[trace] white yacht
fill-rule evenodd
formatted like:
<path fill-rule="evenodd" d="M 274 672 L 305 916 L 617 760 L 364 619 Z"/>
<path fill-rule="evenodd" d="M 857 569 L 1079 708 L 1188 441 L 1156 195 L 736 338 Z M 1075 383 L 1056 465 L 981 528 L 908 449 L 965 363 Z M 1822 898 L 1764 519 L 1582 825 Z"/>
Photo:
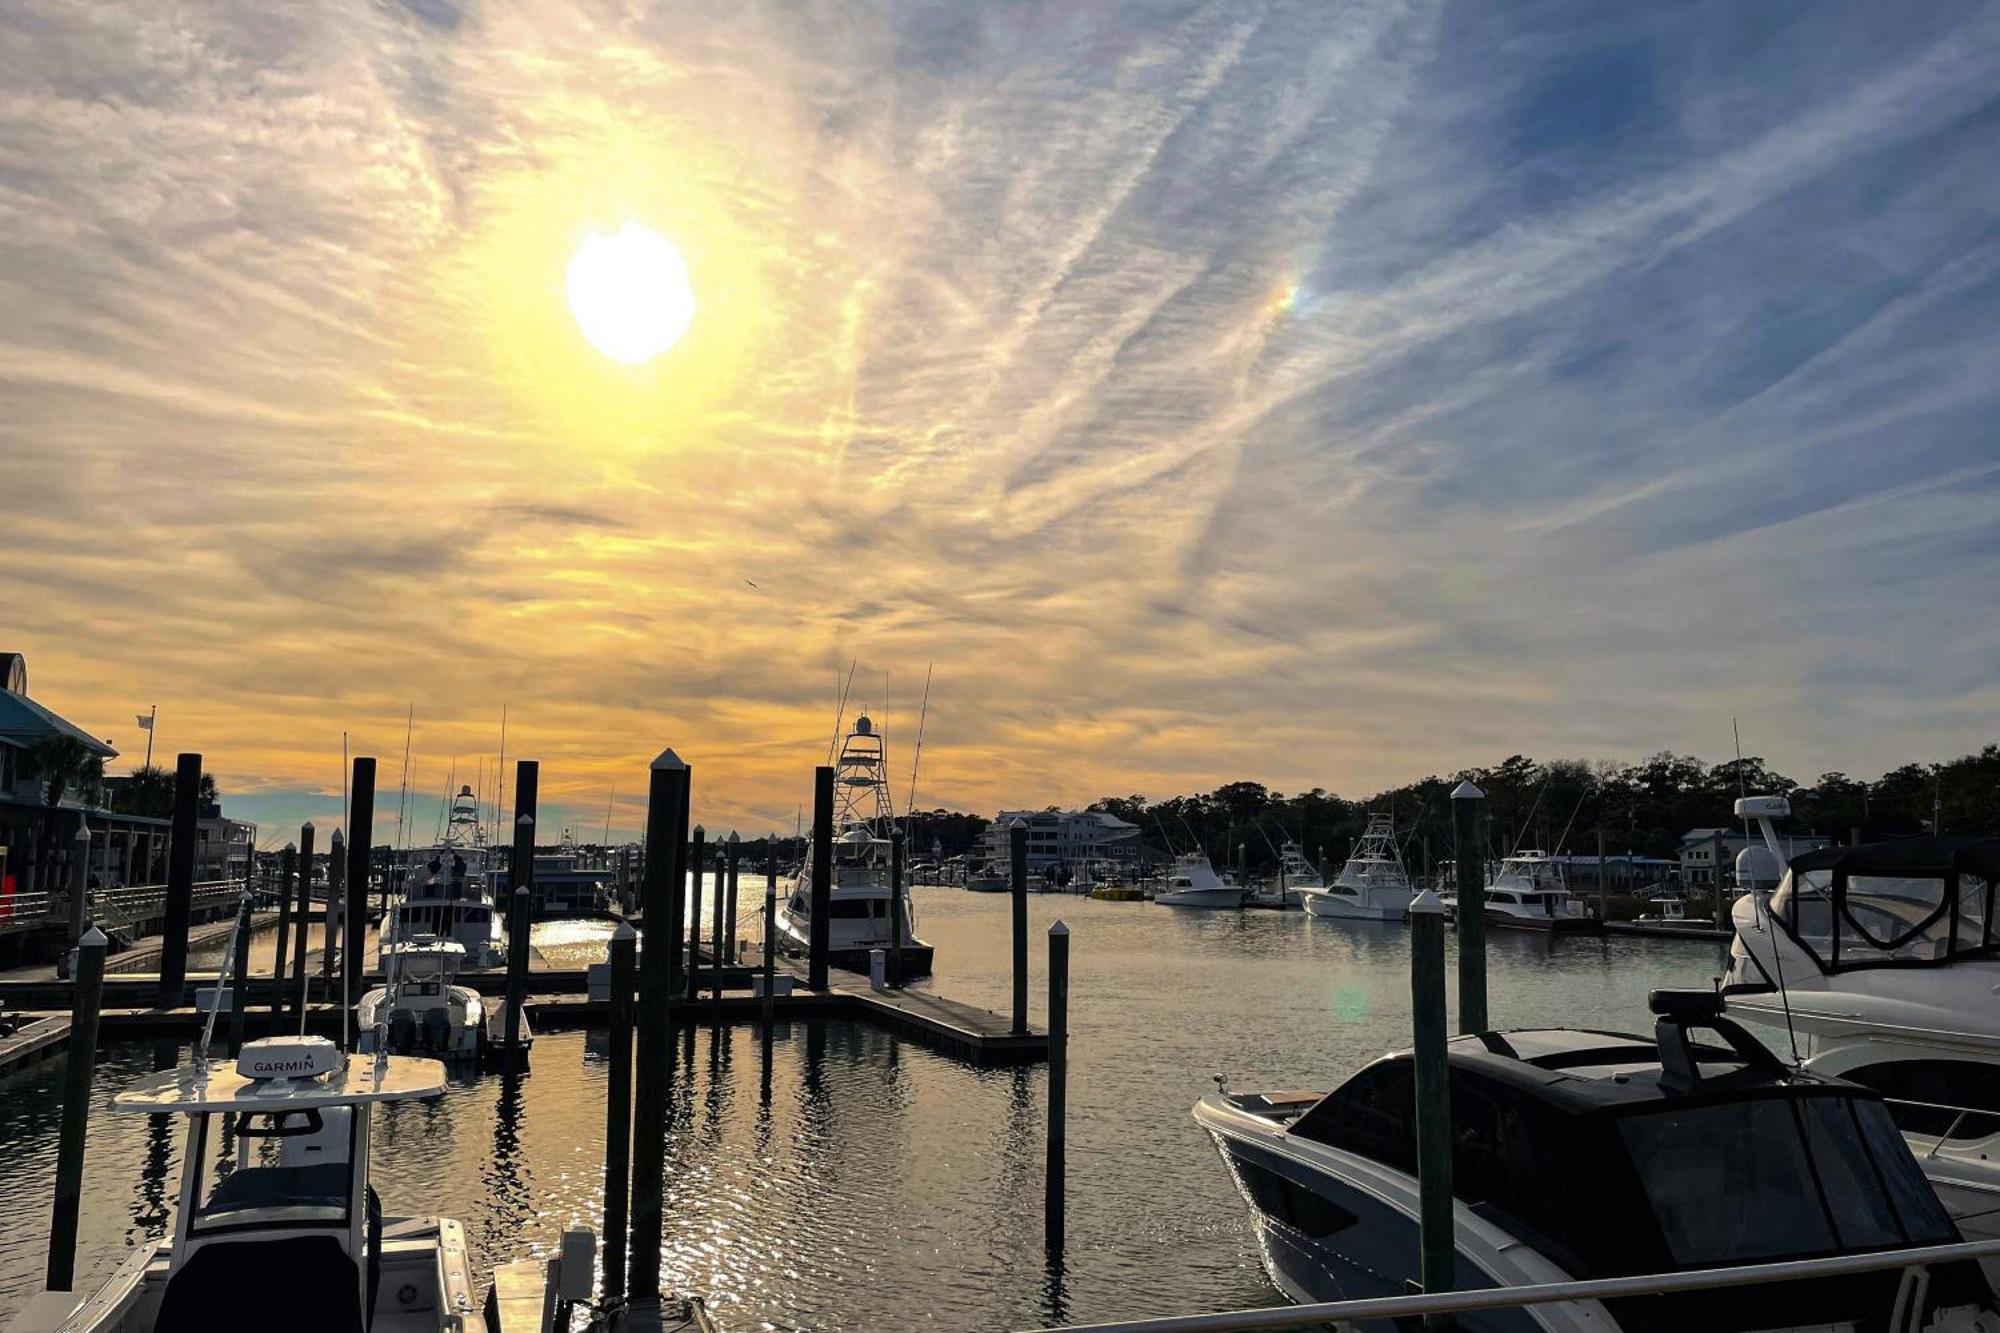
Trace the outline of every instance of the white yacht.
<path fill-rule="evenodd" d="M 1792 859 L 1774 891 L 1747 892 L 1734 905 L 1731 962 L 1723 990 L 1731 1013 L 1775 1029 L 1767 1040 L 1782 1053 L 1796 1047 L 1805 1069 L 1865 1084 L 1880 1092 L 1940 1198 L 1969 1236 L 2000 1237 L 2000 975 L 2000 902 L 2000 838 L 1925 837 L 1887 843 L 1815 850 Z M 1760 823 L 1769 858 L 1786 864 L 1771 821 L 1790 812 L 1783 797 L 1752 797 L 1737 803 L 1738 814 Z"/>
<path fill-rule="evenodd" d="M 360 1051 L 372 1055 L 378 1048 L 397 1055 L 420 1055 L 448 1061 L 477 1060 L 487 1019 L 484 1002 L 478 991 L 455 983 L 466 954 L 462 945 L 429 937 L 418 937 L 395 942 L 383 950 L 385 984 L 365 992 L 356 1008 Z"/>
<path fill-rule="evenodd" d="M 1653 993 L 1654 1035 L 1561 1029 L 1489 1032 L 1455 1038 L 1447 1046 L 1456 1288 L 1519 1287 L 1957 1243 L 1961 1233 L 1927 1190 L 1879 1095 L 1870 1089 L 1788 1069 L 1726 1016 L 1712 991 Z M 1413 1057 L 1406 1051 L 1376 1059 L 1332 1092 L 1213 1093 L 1194 1107 L 1195 1121 L 1210 1134 L 1245 1200 L 1268 1274 L 1289 1299 L 1304 1303 L 1405 1295 L 1419 1274 L 1420 1240 Z M 1977 1262 L 1956 1260 L 1905 1269 L 1811 1278 L 1777 1273 L 1734 1287 L 1459 1313 L 1452 1325 L 1466 1333 L 1848 1333 L 1865 1328 L 1971 1333 L 1993 1327 L 1993 1294 Z M 1388 1333 L 1399 1324 L 1361 1319 L 1356 1333 Z"/>
<path fill-rule="evenodd" d="M 1278 866 L 1272 878 L 1252 890 L 1249 900 L 1251 905 L 1286 909 L 1303 907 L 1307 893 L 1320 890 L 1323 880 L 1321 873 L 1307 860 L 1302 849 L 1294 840 L 1287 839 L 1278 850 Z"/>
<path fill-rule="evenodd" d="M 266 1038 L 246 1043 L 233 1066 L 210 1068 L 204 1052 L 193 1064 L 147 1076 L 112 1099 L 113 1112 L 185 1115 L 188 1124 L 176 1218 L 169 1238 L 143 1242 L 93 1291 L 42 1293 L 14 1316 L 7 1333 L 235 1333 L 280 1328 L 308 1333 L 471 1333 L 485 1327 L 475 1300 L 466 1236 L 458 1221 L 432 1216 L 385 1218 L 370 1175 L 370 1112 L 379 1103 L 431 1098 L 445 1091 L 445 1069 L 436 1060 L 342 1054 L 324 1037 Z"/>
<path fill-rule="evenodd" d="M 890 836 L 894 823 L 886 779 L 884 742 L 865 713 L 858 717 L 842 744 L 836 768 L 833 855 L 830 873 L 829 963 L 844 969 L 867 972 L 873 950 L 891 947 Z M 811 846 L 793 881 L 790 893 L 777 909 L 778 946 L 793 955 L 807 955 L 811 944 L 812 855 Z M 914 911 L 908 892 L 902 895 L 902 955 L 904 976 L 928 976 L 932 967 L 932 948 L 916 937 Z"/>
<path fill-rule="evenodd" d="M 462 945 L 466 966 L 478 971 L 505 966 L 504 914 L 496 910 L 494 890 L 496 859 L 486 842 L 473 791 L 465 785 L 453 800 L 443 841 L 406 872 L 400 896 L 392 900 L 380 934 L 385 947 L 426 937 Z"/>
<path fill-rule="evenodd" d="M 1380 921 L 1402 921 L 1414 893 L 1398 849 L 1390 815 L 1371 815 L 1365 830 L 1333 883 L 1311 889 L 1305 895 L 1305 909 L 1315 916 Z"/>
<path fill-rule="evenodd" d="M 1207 856 L 1199 851 L 1177 856 L 1163 886 L 1156 890 L 1152 900 L 1157 904 L 1176 907 L 1211 909 L 1237 909 L 1243 905 L 1243 890 L 1239 886 L 1225 883 L 1215 872 Z"/>
<path fill-rule="evenodd" d="M 1600 924 L 1586 912 L 1584 904 L 1572 898 L 1564 882 L 1560 865 L 1540 850 L 1519 850 L 1504 859 L 1484 890 L 1485 920 L 1499 928 L 1542 931 L 1583 931 L 1597 929 Z M 1455 914 L 1457 905 L 1455 891 L 1439 895 Z"/>

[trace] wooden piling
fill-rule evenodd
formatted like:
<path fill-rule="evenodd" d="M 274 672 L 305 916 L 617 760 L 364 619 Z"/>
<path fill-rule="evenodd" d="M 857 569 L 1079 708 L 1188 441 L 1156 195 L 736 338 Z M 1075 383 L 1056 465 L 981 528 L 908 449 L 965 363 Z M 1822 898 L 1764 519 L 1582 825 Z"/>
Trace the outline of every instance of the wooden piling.
<path fill-rule="evenodd" d="M 1608 920 L 1608 911 L 1606 877 L 1606 859 L 1603 830 L 1599 829 L 1596 834 L 1597 854 L 1596 858 L 1597 878 L 1597 917 L 1600 924 Z"/>
<path fill-rule="evenodd" d="M 1452 792 L 1456 860 L 1459 1005 L 1459 1028 L 1462 1033 L 1479 1033 L 1488 1029 L 1485 945 L 1484 892 L 1485 857 L 1481 827 L 1484 792 L 1467 779 Z"/>
<path fill-rule="evenodd" d="M 716 891 L 711 910 L 712 922 L 711 963 L 710 975 L 712 996 L 711 1009 L 712 1021 L 719 1023 L 721 1018 L 721 1004 L 723 987 L 725 906 L 724 898 L 726 873 L 718 862 Z"/>
<path fill-rule="evenodd" d="M 729 963 L 734 966 L 739 955 L 738 908 L 739 868 L 741 841 L 739 834 L 732 830 L 726 841 L 726 888 L 725 939 Z"/>
<path fill-rule="evenodd" d="M 816 992 L 827 989 L 830 946 L 834 781 L 835 769 L 829 765 L 815 768 L 813 841 L 811 851 L 811 893 L 808 968 L 808 986 Z"/>
<path fill-rule="evenodd" d="M 765 1032 L 769 1034 L 773 1022 L 776 936 L 776 908 L 778 876 L 775 842 L 767 839 L 766 870 L 766 883 L 763 920 L 762 1019 Z"/>
<path fill-rule="evenodd" d="M 1724 876 L 1726 841 L 1725 836 L 1719 831 L 1713 836 L 1711 856 L 1713 884 L 1713 927 L 1719 931 L 1728 931 L 1731 925 Z"/>
<path fill-rule="evenodd" d="M 64 1088 L 45 1286 L 52 1291 L 69 1291 L 73 1287 L 76 1243 L 82 1190 L 85 1146 L 95 1062 L 107 940 L 103 932 L 92 926 L 78 939 L 69 1043 L 65 1057 Z"/>
<path fill-rule="evenodd" d="M 645 836 L 644 881 L 644 920 L 660 934 L 641 956 L 633 1121 L 640 1131 L 633 1142 L 631 1180 L 631 1241 L 627 1259 L 629 1270 L 627 1297 L 634 1302 L 659 1296 L 660 1253 L 663 1236 L 664 1157 L 668 1099 L 671 1083 L 671 1010 L 679 961 L 679 917 L 676 888 L 683 880 L 691 770 L 670 748 L 657 756 L 650 769 Z"/>
<path fill-rule="evenodd" d="M 71 863 L 69 868 L 68 929 L 66 937 L 69 944 L 75 948 L 88 927 L 88 895 L 90 830 L 83 816 L 79 814 L 77 832 L 72 841 Z"/>
<path fill-rule="evenodd" d="M 700 988 L 699 948 L 702 937 L 703 907 L 703 890 L 702 877 L 706 856 L 705 829 L 697 824 L 691 834 L 691 849 L 686 852 L 688 870 L 684 878 L 690 905 L 690 932 L 687 944 L 687 998 L 698 999 Z"/>
<path fill-rule="evenodd" d="M 504 1055 L 508 1069 L 517 1071 L 526 1065 L 521 1043 L 521 1023 L 530 954 L 538 776 L 538 761 L 522 760 L 517 763 L 514 838 L 510 866 L 510 908 L 508 922 L 508 960 L 504 1017 Z"/>
<path fill-rule="evenodd" d="M 367 894 L 371 871 L 372 823 L 377 760 L 371 756 L 357 756 L 352 760 L 345 885 L 344 1006 L 352 1011 L 361 998 L 365 968 L 365 947 Z"/>
<path fill-rule="evenodd" d="M 331 996 L 336 976 L 336 965 L 340 951 L 343 895 L 346 867 L 344 833 L 337 827 L 330 838 L 328 859 L 329 887 L 323 926 L 321 975 L 323 994 Z"/>
<path fill-rule="evenodd" d="M 603 1297 L 606 1302 L 622 1299 L 624 1292 L 629 1198 L 635 963 L 637 933 L 628 922 L 620 922 L 610 944 L 610 1001 L 606 1120 L 606 1150 L 603 1210 Z"/>
<path fill-rule="evenodd" d="M 1028 1033 L 1028 977 L 1027 826 L 1018 816 L 1009 827 L 1012 911 L 1012 980 L 1013 984 L 1012 1033 L 1018 1036 Z"/>
<path fill-rule="evenodd" d="M 309 821 L 301 825 L 298 867 L 298 901 L 295 946 L 292 968 L 291 990 L 296 1006 L 296 1014 L 302 1024 L 308 1001 L 306 973 L 306 958 L 309 940 L 309 924 L 315 832 L 315 826 Z"/>
<path fill-rule="evenodd" d="M 278 862 L 278 886 L 277 890 L 279 914 L 277 926 L 270 1001 L 274 1027 L 281 1025 L 286 1003 L 285 985 L 291 930 L 291 919 L 296 848 L 289 844 L 280 851 Z"/>
<path fill-rule="evenodd" d="M 1409 908 L 1412 944 L 1412 988 L 1417 1159 L 1420 1200 L 1420 1283 L 1425 1294 L 1450 1290 L 1454 1282 L 1455 1256 L 1447 1038 L 1443 903 L 1427 889 L 1414 898 Z M 1459 860 L 1462 865 L 1472 844 L 1461 839 Z M 1449 1326 L 1426 1318 L 1426 1328 Z"/>
<path fill-rule="evenodd" d="M 887 982 L 890 987 L 901 988 L 903 978 L 902 953 L 904 941 L 904 904 L 905 832 L 896 829 L 891 835 L 891 894 L 889 907 L 890 925 L 890 945 L 887 962 Z"/>
<path fill-rule="evenodd" d="M 164 1008 L 177 1008 L 182 1003 L 192 905 L 202 757 L 199 753 L 181 753 L 177 758 L 168 860 L 168 878 L 162 926 L 162 943 L 157 1004 Z"/>
<path fill-rule="evenodd" d="M 1049 929 L 1048 1088 L 1045 1194 L 1045 1247 L 1052 1253 L 1063 1249 L 1065 1228 L 1066 1161 L 1067 1015 L 1069 992 L 1069 929 L 1059 919 Z"/>

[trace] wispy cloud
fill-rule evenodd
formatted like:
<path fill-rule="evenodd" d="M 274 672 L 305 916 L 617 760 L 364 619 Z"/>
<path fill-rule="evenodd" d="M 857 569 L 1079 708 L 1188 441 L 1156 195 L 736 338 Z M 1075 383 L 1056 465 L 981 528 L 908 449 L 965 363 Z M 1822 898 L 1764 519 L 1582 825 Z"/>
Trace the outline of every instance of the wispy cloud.
<path fill-rule="evenodd" d="M 1730 714 L 1794 772 L 1961 749 L 1993 705 L 2000 632 L 1979 616 L 1999 572 L 2000 184 L 1987 161 L 2000 116 L 2000 19 L 1990 7 L 1448 5 L 1441 2 L 642 6 L 418 4 L 278 10 L 226 0 L 201 10 L 29 3 L 0 15 L 0 481 L 11 545 L 0 610 L 50 702 L 94 726 L 159 700 L 162 744 L 193 747 L 288 819 L 335 785 L 340 735 L 389 756 L 415 703 L 421 791 L 494 750 L 503 702 L 513 751 L 543 759 L 551 798 L 587 811 L 618 785 L 629 831 L 640 763 L 667 742 L 695 761 L 710 823 L 783 824 L 826 741 L 837 669 L 862 658 L 865 698 L 906 729 L 924 663 L 937 660 L 924 798 L 980 806 L 1260 778 L 1351 790 L 1510 752 L 1716 751 Z M 587 353 L 560 308 L 560 270 L 578 236 L 635 212 L 682 244 L 702 306 L 687 345 L 629 375 Z"/>

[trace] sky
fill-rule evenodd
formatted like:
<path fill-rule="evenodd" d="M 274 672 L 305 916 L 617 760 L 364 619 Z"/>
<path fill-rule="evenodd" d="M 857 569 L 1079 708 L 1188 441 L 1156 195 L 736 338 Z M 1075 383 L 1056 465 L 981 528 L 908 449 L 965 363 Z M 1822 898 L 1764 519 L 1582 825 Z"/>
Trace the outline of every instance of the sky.
<path fill-rule="evenodd" d="M 1502 757 L 1728 756 L 1732 733 L 1794 777 L 1954 756 L 1996 739 L 2000 706 L 2000 7 L 1992 3 L 986 3 L 100 3 L 18 0 L 0 10 L 0 647 L 27 653 L 32 694 L 139 759 L 137 713 L 158 705 L 158 751 L 202 750 L 234 813 L 270 823 L 338 817 L 342 743 L 375 756 L 418 841 L 451 777 L 492 792 L 503 708 L 509 756 L 539 759 L 545 803 L 582 832 L 637 833 L 647 762 L 668 745 L 693 766 L 696 816 L 715 828 L 789 828 L 831 737 L 841 681 L 887 725 L 900 805 L 931 664 L 917 803 L 977 810 L 1205 790 L 1238 778 L 1353 795 Z M 631 220 L 666 235 L 686 259 L 697 311 L 678 345 L 637 368 L 597 354 L 564 305 L 564 271 L 581 240 Z"/>

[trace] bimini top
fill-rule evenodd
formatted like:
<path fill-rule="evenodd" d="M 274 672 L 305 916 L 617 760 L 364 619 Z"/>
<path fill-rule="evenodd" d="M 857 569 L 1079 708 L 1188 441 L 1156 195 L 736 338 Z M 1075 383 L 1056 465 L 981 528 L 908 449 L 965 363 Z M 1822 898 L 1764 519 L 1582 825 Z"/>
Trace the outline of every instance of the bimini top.
<path fill-rule="evenodd" d="M 122 1112 L 200 1114 L 225 1111 L 252 1112 L 412 1100 L 442 1095 L 446 1085 L 445 1067 L 435 1059 L 392 1056 L 348 1056 L 323 1037 L 272 1037 L 245 1043 L 235 1066 L 184 1066 L 151 1075 L 113 1097 L 112 1109 Z"/>
<path fill-rule="evenodd" d="M 1812 850 L 1792 859 L 1789 867 L 1795 871 L 1844 869 L 1849 875 L 1864 874 L 1940 874 L 1953 870 L 1987 879 L 2000 879 L 2000 838 L 1961 836 L 1929 836 L 1856 846 L 1837 846 Z"/>

